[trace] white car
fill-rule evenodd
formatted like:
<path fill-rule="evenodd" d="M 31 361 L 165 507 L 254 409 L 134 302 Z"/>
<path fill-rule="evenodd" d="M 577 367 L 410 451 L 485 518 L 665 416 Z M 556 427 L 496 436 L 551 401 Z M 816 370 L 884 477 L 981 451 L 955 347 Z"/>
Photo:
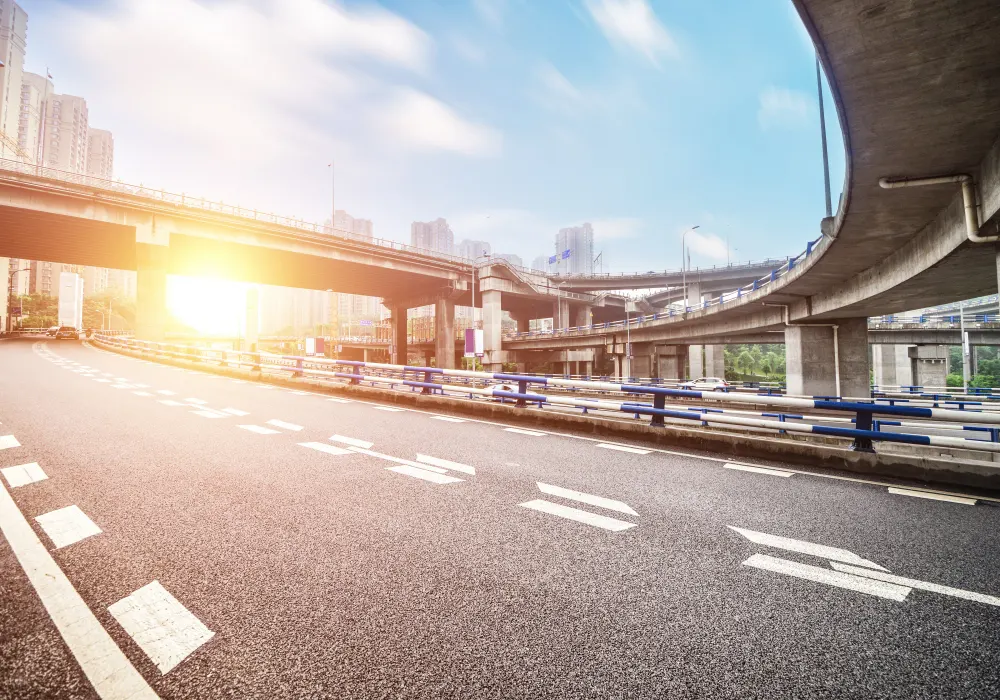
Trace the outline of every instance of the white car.
<path fill-rule="evenodd" d="M 704 391 L 720 391 L 724 392 L 729 390 L 730 385 L 726 380 L 715 377 L 702 377 L 695 380 L 684 382 L 679 385 L 680 388 Z"/>

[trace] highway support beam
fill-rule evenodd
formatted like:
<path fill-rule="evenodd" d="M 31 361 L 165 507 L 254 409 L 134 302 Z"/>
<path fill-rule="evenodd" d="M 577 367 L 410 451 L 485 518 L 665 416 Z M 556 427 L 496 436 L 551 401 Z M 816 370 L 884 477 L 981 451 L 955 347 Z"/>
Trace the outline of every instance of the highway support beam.
<path fill-rule="evenodd" d="M 725 368 L 724 345 L 704 345 L 705 361 L 705 376 L 723 378 L 725 377 Z"/>
<path fill-rule="evenodd" d="M 912 366 L 913 384 L 924 388 L 925 392 L 938 389 L 943 391 L 947 384 L 947 377 L 949 370 L 949 347 L 940 345 L 919 345 L 908 348 L 908 353 Z"/>
<path fill-rule="evenodd" d="M 167 314 L 166 303 L 166 280 L 169 255 L 169 247 L 164 245 L 136 242 L 136 262 L 137 266 L 135 331 L 137 339 L 158 342 L 163 342 L 165 338 Z"/>
<path fill-rule="evenodd" d="M 435 303 L 435 356 L 437 368 L 452 369 L 456 368 L 454 323 L 455 319 L 455 302 L 450 299 L 437 299 Z"/>
<path fill-rule="evenodd" d="M 787 391 L 789 395 L 870 398 L 870 382 L 867 339 L 867 318 L 834 319 L 815 324 L 787 325 L 785 331 Z"/>
<path fill-rule="evenodd" d="M 484 290 L 481 297 L 483 310 L 484 338 L 484 354 L 483 363 L 485 371 L 494 372 L 502 372 L 505 355 L 502 349 L 502 317 L 501 292 L 497 290 Z"/>
<path fill-rule="evenodd" d="M 400 365 L 406 365 L 408 356 L 407 337 L 407 308 L 403 306 L 395 306 L 390 309 L 391 316 L 390 320 L 392 331 L 391 358 L 389 363 Z"/>

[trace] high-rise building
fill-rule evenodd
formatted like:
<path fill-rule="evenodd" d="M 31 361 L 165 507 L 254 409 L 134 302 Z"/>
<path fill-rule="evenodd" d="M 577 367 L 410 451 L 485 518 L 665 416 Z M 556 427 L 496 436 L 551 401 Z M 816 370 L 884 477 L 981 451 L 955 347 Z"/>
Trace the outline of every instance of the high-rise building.
<path fill-rule="evenodd" d="M 57 296 L 58 292 L 59 279 L 61 272 L 78 272 L 78 267 L 73 265 L 40 261 L 31 261 L 30 272 L 30 293 L 48 296 Z"/>
<path fill-rule="evenodd" d="M 42 145 L 44 118 L 47 100 L 53 96 L 54 90 L 52 82 L 46 77 L 25 71 L 22 79 L 18 133 L 18 143 L 21 150 L 25 152 L 33 163 L 43 163 L 43 152 Z"/>
<path fill-rule="evenodd" d="M 30 293 L 30 273 L 31 261 L 26 259 L 10 258 L 7 266 L 0 266 L 0 270 L 7 271 L 10 291 L 15 296 L 23 296 Z"/>
<path fill-rule="evenodd" d="M 494 256 L 505 260 L 511 264 L 517 267 L 523 267 L 523 261 L 521 257 L 515 254 L 503 253 L 499 253 Z"/>
<path fill-rule="evenodd" d="M 549 268 L 548 263 L 548 256 L 541 255 L 543 256 L 537 256 L 533 261 L 531 267 L 532 270 L 540 272 L 547 272 Z"/>
<path fill-rule="evenodd" d="M 336 210 L 335 215 L 335 229 L 356 234 L 368 239 L 373 238 L 373 224 L 371 220 L 358 218 L 353 217 L 343 210 Z M 326 225 L 330 224 L 328 219 Z"/>
<path fill-rule="evenodd" d="M 0 69 L 0 158 L 16 158 L 18 154 L 18 134 L 23 67 L 26 48 L 27 26 L 27 15 L 21 7 L 11 0 L 0 0 L 0 61 L 4 65 Z"/>
<path fill-rule="evenodd" d="M 137 273 L 133 271 L 110 269 L 107 272 L 107 288 L 113 290 L 119 290 L 122 296 L 133 299 L 136 297 L 136 291 Z"/>
<path fill-rule="evenodd" d="M 83 288 L 84 294 L 88 296 L 102 293 L 109 288 L 110 272 L 107 268 L 103 268 L 88 266 L 82 269 Z"/>
<path fill-rule="evenodd" d="M 411 244 L 415 247 L 450 254 L 454 252 L 454 235 L 446 220 L 441 217 L 431 222 L 411 222 Z"/>
<path fill-rule="evenodd" d="M 46 102 L 42 147 L 44 156 L 42 164 L 49 167 L 76 173 L 85 173 L 87 160 L 89 119 L 88 109 L 84 98 L 68 95 L 52 94 Z"/>
<path fill-rule="evenodd" d="M 456 246 L 456 255 L 464 258 L 473 259 L 483 256 L 487 256 L 491 254 L 492 249 L 490 243 L 485 241 L 464 239 Z"/>
<path fill-rule="evenodd" d="M 551 271 L 562 274 L 593 274 L 593 229 L 590 223 L 585 223 L 581 226 L 562 228 L 555 238 L 555 264 L 550 266 Z"/>
<path fill-rule="evenodd" d="M 110 131 L 92 128 L 88 128 L 88 139 L 86 169 L 87 174 L 108 180 L 113 179 L 113 162 L 114 146 L 113 137 Z"/>

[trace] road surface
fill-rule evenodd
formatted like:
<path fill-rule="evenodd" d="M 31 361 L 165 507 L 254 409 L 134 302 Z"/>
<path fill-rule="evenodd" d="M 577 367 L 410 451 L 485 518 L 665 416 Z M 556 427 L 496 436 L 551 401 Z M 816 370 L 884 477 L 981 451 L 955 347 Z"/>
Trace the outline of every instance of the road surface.
<path fill-rule="evenodd" d="M 746 466 L 727 460 L 454 417 L 261 385 L 127 358 L 75 342 L 4 341 L 0 354 L 0 698 L 162 697 L 167 698 L 545 698 L 996 698 L 1000 693 L 1000 504 L 989 499 L 938 498 L 860 480 Z"/>

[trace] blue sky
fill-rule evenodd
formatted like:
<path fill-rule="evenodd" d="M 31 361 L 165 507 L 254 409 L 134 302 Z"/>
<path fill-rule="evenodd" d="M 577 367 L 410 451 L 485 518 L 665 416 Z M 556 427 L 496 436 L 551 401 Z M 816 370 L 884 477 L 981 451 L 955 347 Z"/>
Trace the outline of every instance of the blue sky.
<path fill-rule="evenodd" d="M 20 0 L 29 15 L 28 70 L 53 72 L 57 91 L 87 97 L 91 125 L 114 131 L 116 177 L 320 222 L 330 215 L 330 159 L 337 161 L 337 207 L 374 221 L 376 236 L 408 241 L 410 221 L 446 217 L 459 239 L 486 238 L 498 252 L 514 252 L 525 259 L 551 254 L 557 228 L 592 221 L 607 269 L 628 271 L 679 267 L 681 231 L 695 223 L 701 227 L 691 246 L 693 265 L 725 264 L 727 240 L 735 260 L 798 253 L 818 232 L 824 205 L 813 51 L 789 0 L 683 2 L 679 0 L 387 0 L 381 4 L 311 0 L 96 0 L 72 3 Z M 843 178 L 843 151 L 830 93 L 826 95 L 835 206 Z"/>

